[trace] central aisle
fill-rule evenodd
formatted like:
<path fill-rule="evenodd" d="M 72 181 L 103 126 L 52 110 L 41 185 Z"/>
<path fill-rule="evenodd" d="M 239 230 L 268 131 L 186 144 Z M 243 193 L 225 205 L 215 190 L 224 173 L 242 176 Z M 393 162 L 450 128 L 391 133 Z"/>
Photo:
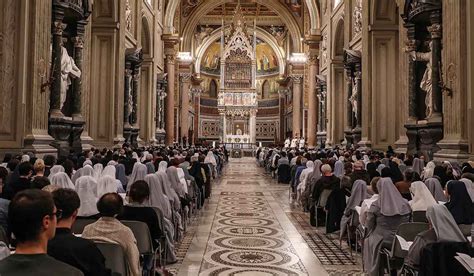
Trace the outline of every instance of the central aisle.
<path fill-rule="evenodd" d="M 288 199 L 288 185 L 278 184 L 264 173 L 263 169 L 257 167 L 253 158 L 243 158 L 241 159 L 232 159 L 226 167 L 224 172 L 220 179 L 214 183 L 211 199 L 202 211 L 198 220 L 191 227 L 190 231 L 193 235 L 183 241 L 185 250 L 182 254 L 186 254 L 183 261 L 175 265 L 179 275 L 328 275 L 313 251 L 292 223 L 285 212 L 289 210 Z"/>

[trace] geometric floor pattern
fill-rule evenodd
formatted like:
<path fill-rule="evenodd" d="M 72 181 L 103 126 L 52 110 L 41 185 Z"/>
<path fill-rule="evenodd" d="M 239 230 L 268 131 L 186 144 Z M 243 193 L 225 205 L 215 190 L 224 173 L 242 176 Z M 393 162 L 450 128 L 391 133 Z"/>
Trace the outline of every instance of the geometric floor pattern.
<path fill-rule="evenodd" d="M 255 158 L 242 158 L 240 159 L 231 159 L 224 172 L 214 183 L 211 197 L 199 214 L 178 250 L 178 263 L 169 267 L 173 274 L 180 276 L 196 275 L 247 275 L 251 276 L 276 275 L 362 275 L 360 271 L 360 256 L 353 260 L 345 248 L 340 250 L 338 240 L 331 240 L 318 229 L 312 228 L 306 214 L 294 208 L 288 197 L 288 185 L 279 184 L 255 164 Z"/>
<path fill-rule="evenodd" d="M 328 238 L 327 236 L 312 229 L 313 227 L 308 223 L 309 217 L 305 214 L 295 212 L 291 212 L 286 214 L 288 214 L 291 220 L 320 261 L 324 265 L 356 265 L 355 260 L 351 256 L 349 250 L 344 250 L 340 248 L 338 240 Z"/>
<path fill-rule="evenodd" d="M 295 251 L 275 217 L 262 192 L 222 192 L 212 227 L 212 230 L 200 272 L 204 275 L 307 275 L 306 271 Z"/>

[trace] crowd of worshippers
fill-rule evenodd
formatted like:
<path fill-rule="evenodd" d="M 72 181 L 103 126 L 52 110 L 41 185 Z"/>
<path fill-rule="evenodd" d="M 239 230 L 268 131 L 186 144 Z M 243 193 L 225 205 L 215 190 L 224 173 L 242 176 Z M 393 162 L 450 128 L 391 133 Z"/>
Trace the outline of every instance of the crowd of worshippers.
<path fill-rule="evenodd" d="M 182 239 L 191 218 L 197 214 L 211 193 L 213 179 L 218 178 L 227 160 L 227 151 L 223 148 L 164 148 L 132 149 L 125 146 L 111 150 L 106 149 L 100 150 L 96 149 L 60 158 L 49 155 L 37 159 L 32 153 L 15 156 L 6 153 L 0 168 L 0 275 L 113 275 L 121 269 L 116 267 L 118 250 L 124 257 L 117 262 L 123 266 L 126 275 L 167 275 L 166 265 L 177 261 L 175 247 Z M 146 240 L 152 248 L 146 252 L 141 247 L 146 248 Z M 106 246 L 116 246 L 112 251 Z M 139 230 L 144 226 L 147 231 Z"/>
<path fill-rule="evenodd" d="M 349 150 L 336 148 L 329 150 L 291 150 L 284 148 L 260 148 L 257 153 L 257 163 L 281 183 L 290 183 L 290 192 L 295 205 L 310 214 L 310 223 L 314 226 L 325 226 L 327 233 L 339 234 L 340 241 L 346 240 L 351 249 L 362 248 L 363 270 L 370 275 L 384 275 L 384 271 L 394 273 L 401 271 L 415 273 L 421 268 L 425 270 L 436 267 L 442 270 L 430 275 L 446 275 L 460 268 L 454 258 L 455 252 L 470 252 L 468 241 L 474 228 L 474 161 L 459 164 L 455 162 L 425 162 L 424 158 L 417 155 L 397 154 L 390 148 L 385 152 Z M 413 245 L 396 259 L 393 254 L 398 245 L 398 235 Z M 458 273 L 468 273 L 461 269 Z"/>

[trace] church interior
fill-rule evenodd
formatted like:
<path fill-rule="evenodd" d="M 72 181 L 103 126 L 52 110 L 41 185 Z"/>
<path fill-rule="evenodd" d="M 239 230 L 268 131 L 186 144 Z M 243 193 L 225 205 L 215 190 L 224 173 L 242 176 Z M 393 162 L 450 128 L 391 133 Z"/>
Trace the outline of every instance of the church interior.
<path fill-rule="evenodd" d="M 358 232 L 354 229 L 356 246 L 344 237 L 328 234 L 326 228 L 310 224 L 310 210 L 301 205 L 298 185 L 281 184 L 274 155 L 310 156 L 316 172 L 316 159 L 334 158 L 331 168 L 336 175 L 337 160 L 357 166 L 358 162 L 371 163 L 375 152 L 389 152 L 381 159 L 405 156 L 422 160 L 421 173 L 429 161 L 437 164 L 471 164 L 474 159 L 474 1 L 468 0 L 0 0 L 0 157 L 7 168 L 12 155 L 24 161 L 23 156 L 46 159 L 51 156 L 59 160 L 99 155 L 110 162 L 115 154 L 128 160 L 152 161 L 158 175 L 160 159 L 171 163 L 175 155 L 185 159 L 204 155 L 216 171 L 211 177 L 213 196 L 206 195 L 206 206 L 196 198 L 198 208 L 179 209 L 179 216 L 183 216 L 184 231 L 174 245 L 177 258 L 168 268 L 162 267 L 159 275 L 381 275 L 393 273 L 390 269 L 374 271 L 367 267 L 366 247 L 357 249 Z M 126 171 L 126 182 L 135 176 L 135 164 Z M 403 275 L 418 275 L 402 269 Z M 474 185 L 466 191 L 474 193 Z M 293 184 L 296 168 L 291 177 Z"/>

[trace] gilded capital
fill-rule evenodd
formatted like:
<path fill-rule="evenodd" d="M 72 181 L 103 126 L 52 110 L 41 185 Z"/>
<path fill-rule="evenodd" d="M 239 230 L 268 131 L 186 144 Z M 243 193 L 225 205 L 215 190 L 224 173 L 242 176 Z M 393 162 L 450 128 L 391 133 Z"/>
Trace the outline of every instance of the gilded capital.
<path fill-rule="evenodd" d="M 290 77 L 291 78 L 293 82 L 298 84 L 302 82 L 303 80 L 303 74 L 291 74 Z"/>

